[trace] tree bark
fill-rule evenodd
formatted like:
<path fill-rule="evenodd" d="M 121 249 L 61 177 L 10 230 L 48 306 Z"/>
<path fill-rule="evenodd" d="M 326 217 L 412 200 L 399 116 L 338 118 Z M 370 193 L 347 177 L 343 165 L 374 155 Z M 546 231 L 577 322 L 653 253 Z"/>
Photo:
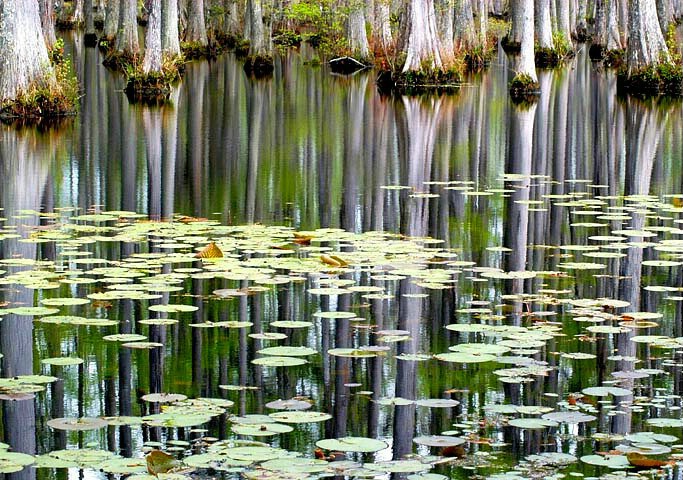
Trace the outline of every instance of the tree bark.
<path fill-rule="evenodd" d="M 588 38 L 589 34 L 587 20 L 587 13 L 588 11 L 587 0 L 578 0 L 576 18 L 576 24 L 574 30 L 574 37 L 579 41 L 584 41 Z"/>
<path fill-rule="evenodd" d="M 484 47 L 486 47 L 488 41 L 487 37 L 488 25 L 488 19 L 489 11 L 488 4 L 487 0 L 477 0 L 478 4 L 477 13 L 477 17 L 475 23 L 476 28 L 479 39 L 479 44 Z"/>
<path fill-rule="evenodd" d="M 534 38 L 534 0 L 512 0 L 512 23 L 522 35 L 520 43 L 520 54 L 516 57 L 515 73 L 518 75 L 528 75 L 534 82 L 538 82 L 535 65 Z"/>
<path fill-rule="evenodd" d="M 178 6 L 178 0 L 161 0 L 161 46 L 162 54 L 170 57 L 174 57 L 181 54 L 178 25 L 179 21 Z"/>
<path fill-rule="evenodd" d="M 571 35 L 569 3 L 568 0 L 555 0 L 556 24 L 557 32 L 563 36 L 567 41 L 571 41 Z"/>
<path fill-rule="evenodd" d="M 270 55 L 270 40 L 266 38 L 266 34 L 263 22 L 262 8 L 262 4 L 261 0 L 247 0 L 248 24 L 248 30 L 249 35 L 244 37 L 250 41 L 249 56 L 264 55 Z"/>
<path fill-rule="evenodd" d="M 185 34 L 185 42 L 197 43 L 203 46 L 208 45 L 208 41 L 204 13 L 204 0 L 192 0 L 188 2 L 188 23 Z"/>
<path fill-rule="evenodd" d="M 240 19 L 238 7 L 238 4 L 236 0 L 224 0 L 224 20 L 225 30 L 228 35 L 232 37 L 238 37 L 240 32 Z"/>
<path fill-rule="evenodd" d="M 95 36 L 96 34 L 95 30 L 94 11 L 94 4 L 93 0 L 84 0 L 84 7 L 85 29 L 85 34 L 86 38 L 89 36 Z"/>
<path fill-rule="evenodd" d="M 661 29 L 664 35 L 668 32 L 670 26 L 674 20 L 674 11 L 673 7 L 672 0 L 657 0 L 657 9 L 658 17 Z"/>
<path fill-rule="evenodd" d="M 162 72 L 162 62 L 161 7 L 161 0 L 151 0 L 149 7 L 149 14 L 146 37 L 145 38 L 145 53 L 143 61 L 143 72 L 147 74 L 151 72 Z"/>
<path fill-rule="evenodd" d="M 459 51 L 466 50 L 472 50 L 477 44 L 477 34 L 475 28 L 472 6 L 471 0 L 455 0 L 454 7 L 455 27 L 454 31 L 455 43 L 455 49 Z M 450 4 L 450 0 L 447 0 Z"/>
<path fill-rule="evenodd" d="M 56 43 L 56 37 L 54 19 L 54 2 L 51 0 L 39 0 L 39 4 L 41 24 L 47 47 L 50 48 Z"/>
<path fill-rule="evenodd" d="M 0 0 L 0 102 L 8 100 L 14 100 L 20 92 L 27 90 L 31 84 L 53 77 L 46 44 L 41 25 L 39 7 L 36 0 Z"/>
<path fill-rule="evenodd" d="M 445 63 L 453 60 L 455 55 L 454 32 L 454 5 L 452 0 L 435 0 L 435 12 L 439 37 L 439 42 L 442 59 Z"/>
<path fill-rule="evenodd" d="M 356 56 L 361 59 L 366 60 L 370 58 L 370 49 L 366 31 L 366 17 L 364 1 L 351 0 L 349 3 L 349 14 L 347 22 L 347 35 L 352 56 Z"/>
<path fill-rule="evenodd" d="M 627 64 L 629 75 L 642 67 L 654 65 L 663 61 L 670 61 L 670 56 L 660 26 L 656 9 L 655 0 L 630 0 L 629 19 L 629 36 L 627 46 Z"/>
<path fill-rule="evenodd" d="M 595 29 L 593 39 L 593 43 L 608 51 L 622 48 L 618 27 L 617 6 L 613 0 L 596 0 L 595 11 Z"/>
<path fill-rule="evenodd" d="M 110 42 L 116 38 L 117 34 L 120 11 L 120 0 L 108 0 L 106 6 L 104 30 L 104 38 Z"/>
<path fill-rule="evenodd" d="M 419 71 L 426 67 L 431 70 L 440 70 L 444 67 L 439 49 L 434 6 L 434 0 L 410 0 L 407 7 L 406 18 L 406 59 L 402 70 L 404 73 L 410 71 Z"/>
<path fill-rule="evenodd" d="M 119 13 L 119 23 L 116 40 L 116 50 L 124 55 L 133 56 L 139 54 L 139 43 L 137 27 L 137 0 L 120 0 Z"/>
<path fill-rule="evenodd" d="M 552 33 L 550 10 L 550 0 L 535 0 L 535 26 L 536 40 L 540 48 L 549 49 L 554 49 L 554 43 Z"/>
<path fill-rule="evenodd" d="M 385 50 L 391 47 L 393 40 L 390 24 L 390 6 L 388 0 L 376 0 L 374 4 L 373 35 L 376 42 Z"/>

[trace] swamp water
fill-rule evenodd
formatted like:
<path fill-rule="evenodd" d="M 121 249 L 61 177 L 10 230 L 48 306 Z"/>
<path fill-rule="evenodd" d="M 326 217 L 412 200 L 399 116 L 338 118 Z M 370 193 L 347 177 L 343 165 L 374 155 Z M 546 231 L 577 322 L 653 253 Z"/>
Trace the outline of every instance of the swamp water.
<path fill-rule="evenodd" d="M 681 475 L 676 461 L 683 447 L 681 404 L 683 352 L 683 124 L 681 103 L 653 104 L 616 97 L 614 76 L 596 70 L 581 52 L 569 69 L 541 73 L 542 95 L 536 107 L 520 108 L 509 104 L 506 84 L 510 75 L 503 55 L 486 74 L 474 77 L 453 96 L 379 97 L 371 73 L 342 78 L 306 64 L 307 51 L 280 58 L 272 81 L 250 81 L 230 54 L 210 63 L 191 63 L 170 105 L 155 110 L 127 103 L 120 79 L 102 68 L 98 51 L 70 42 L 69 47 L 85 90 L 80 116 L 58 130 L 0 128 L 0 247 L 0 351 L 2 355 L 0 472 L 13 479 L 147 475 L 148 467 L 161 478 L 196 476 L 300 479 L 336 475 L 363 478 L 393 475 L 418 480 L 453 478 L 556 478 L 650 476 L 642 457 L 664 463 L 664 475 Z M 194 258 L 212 240 L 223 253 L 222 258 Z M 176 464 L 162 456 L 144 456 L 152 448 L 159 448 L 179 459 Z"/>

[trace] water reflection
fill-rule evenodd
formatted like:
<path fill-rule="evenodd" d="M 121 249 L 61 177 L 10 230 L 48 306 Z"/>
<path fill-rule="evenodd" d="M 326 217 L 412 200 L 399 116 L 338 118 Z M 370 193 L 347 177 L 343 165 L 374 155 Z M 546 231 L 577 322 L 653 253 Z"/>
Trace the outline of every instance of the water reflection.
<path fill-rule="evenodd" d="M 510 75 L 503 55 L 486 74 L 472 78 L 455 96 L 379 97 L 372 76 L 334 77 L 323 68 L 306 65 L 307 51 L 279 58 L 273 80 L 251 81 L 231 54 L 210 63 L 192 63 L 168 105 L 155 109 L 129 104 L 121 89 L 121 80 L 102 68 L 98 50 L 70 45 L 85 91 L 79 118 L 59 131 L 40 132 L 1 128 L 0 153 L 2 216 L 21 229 L 37 227 L 36 217 L 23 217 L 22 212 L 67 205 L 147 212 L 152 219 L 167 219 L 175 212 L 233 223 L 289 224 L 301 229 L 339 227 L 353 231 L 386 230 L 416 237 L 437 237 L 459 252 L 458 260 L 512 271 L 557 269 L 562 256 L 543 247 L 586 243 L 592 227 L 569 228 L 569 224 L 586 220 L 567 208 L 543 201 L 580 191 L 604 196 L 679 193 L 683 161 L 683 124 L 681 104 L 659 106 L 615 98 L 615 77 L 595 69 L 581 52 L 570 68 L 539 73 L 543 93 L 535 106 L 510 106 L 506 83 Z M 628 334 L 611 335 L 597 344 L 598 371 L 571 370 L 554 357 L 547 356 L 555 371 L 526 385 L 499 383 L 488 367 L 452 368 L 443 372 L 417 362 L 323 356 L 309 366 L 275 371 L 249 364 L 265 343 L 240 331 L 139 324 L 149 315 L 137 302 L 129 300 L 96 307 L 121 323 L 111 333 L 143 333 L 166 348 L 137 352 L 100 341 L 101 332 L 83 329 L 76 340 L 69 331 L 35 327 L 29 318 L 10 316 L 0 322 L 3 377 L 34 372 L 34 348 L 40 358 L 70 351 L 86 360 L 82 366 L 51 370 L 55 376 L 67 378 L 52 385 L 48 395 L 35 401 L 3 402 L 3 440 L 24 453 L 62 448 L 75 439 L 60 432 L 46 438 L 41 420 L 34 436 L 36 409 L 52 417 L 94 415 L 139 415 L 159 412 L 159 406 L 138 400 L 144 393 L 170 391 L 235 400 L 238 414 L 265 413 L 264 401 L 301 395 L 313 399 L 320 408 L 334 413 L 334 420 L 275 442 L 287 448 L 308 450 L 324 428 L 329 436 L 357 435 L 380 436 L 391 439 L 394 459 L 414 450 L 413 435 L 437 433 L 477 412 L 484 403 L 553 403 L 542 392 L 581 390 L 580 378 L 607 379 L 612 371 L 633 371 L 632 361 L 605 367 L 607 355 L 633 356 L 635 347 Z M 542 286 L 539 280 L 514 279 L 497 288 L 485 281 L 465 282 L 422 298 L 423 289 L 406 279 L 396 283 L 373 279 L 363 271 L 362 283 L 380 286 L 398 298 L 306 299 L 302 286 L 293 282 L 270 293 L 216 302 L 203 299 L 213 289 L 194 278 L 183 283 L 198 310 L 191 315 L 191 323 L 232 320 L 253 322 L 252 332 L 263 332 L 271 320 L 304 320 L 317 310 L 355 310 L 378 329 L 398 329 L 410 332 L 411 340 L 396 345 L 397 354 L 440 352 L 465 338 L 442 328 L 455 320 L 456 310 L 480 302 L 500 302 L 502 294 L 528 293 Z M 649 272 L 641 264 L 651 253 L 641 248 L 629 248 L 622 259 L 607 260 L 609 274 L 596 278 L 587 275 L 570 287 L 581 297 L 614 296 L 632 303 L 634 309 L 657 309 L 657 298 L 640 288 Z M 321 350 L 379 344 L 375 335 L 345 320 L 322 319 L 309 333 L 288 329 L 292 346 L 312 341 Z M 138 454 L 142 441 L 191 437 L 186 429 L 111 427 L 96 441 L 127 456 Z M 390 410 L 356 393 L 359 382 L 376 397 L 457 398 L 462 406 L 451 411 L 428 411 L 411 403 Z M 53 245 L 2 241 L 2 257 L 58 258 Z M 561 448 L 539 434 L 521 434 L 510 426 L 500 438 L 519 446 L 518 453 Z M 125 242 L 100 255 L 119 260 L 144 251 L 161 251 L 157 241 L 144 246 Z M 504 311 L 513 325 L 528 323 L 529 304 L 511 300 Z M 2 300 L 33 305 L 34 291 L 19 286 L 2 290 Z M 628 432 L 633 421 L 629 410 L 611 420 L 611 432 Z M 249 284 L 221 278 L 214 288 L 245 288 Z M 648 212 L 634 213 L 630 228 L 642 229 Z M 228 435 L 224 416 L 211 429 L 220 439 Z M 568 282 L 562 277 L 547 280 L 547 288 L 565 288 Z M 555 340 L 533 358 L 540 361 L 562 341 Z M 680 301 L 674 311 L 676 335 L 680 335 Z M 220 385 L 256 386 L 258 390 L 227 390 Z M 623 228 L 621 220 L 608 220 L 610 230 Z M 180 299 L 166 292 L 158 304 Z M 491 187 L 503 190 L 491 195 L 481 193 Z M 677 375 L 676 392 L 683 383 Z"/>

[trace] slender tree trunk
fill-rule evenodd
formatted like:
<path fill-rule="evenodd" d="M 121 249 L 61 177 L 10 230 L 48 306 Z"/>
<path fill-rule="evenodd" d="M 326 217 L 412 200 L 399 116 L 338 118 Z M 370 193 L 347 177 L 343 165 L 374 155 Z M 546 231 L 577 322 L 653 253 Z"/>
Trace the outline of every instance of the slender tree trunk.
<path fill-rule="evenodd" d="M 145 53 L 143 61 L 143 69 L 144 73 L 157 72 L 162 72 L 162 59 L 161 10 L 161 0 L 151 0 L 149 7 L 149 16 L 145 41 Z"/>
<path fill-rule="evenodd" d="M 488 4 L 487 0 L 477 0 L 478 4 L 477 15 L 476 22 L 475 22 L 478 35 L 479 39 L 479 44 L 484 47 L 487 47 L 488 39 L 487 37 L 488 33 L 488 19 L 489 11 Z"/>
<path fill-rule="evenodd" d="M 574 30 L 574 38 L 581 42 L 585 41 L 589 36 L 589 32 L 588 28 L 587 17 L 588 9 L 587 0 L 578 0 L 576 18 L 576 24 Z"/>
<path fill-rule="evenodd" d="M 554 45 L 552 33 L 550 10 L 550 0 L 535 0 L 535 20 L 536 40 L 539 47 L 546 49 L 554 49 Z"/>
<path fill-rule="evenodd" d="M 554 0 L 555 2 L 556 19 L 555 24 L 556 24 L 557 32 L 561 35 L 569 42 L 571 38 L 570 15 L 569 4 L 568 0 Z"/>
<path fill-rule="evenodd" d="M 352 56 L 356 56 L 363 60 L 367 60 L 371 57 L 369 44 L 366 32 L 366 17 L 364 1 L 351 0 L 349 3 L 349 14 L 347 22 L 347 35 Z"/>
<path fill-rule="evenodd" d="M 462 51 L 472 50 L 477 44 L 477 33 L 475 27 L 471 0 L 456 0 L 451 8 L 452 10 L 454 7 L 455 29 L 453 33 L 455 38 L 455 50 Z M 451 3 L 451 0 L 444 0 L 448 3 Z M 443 15 L 440 11 L 438 15 Z"/>
<path fill-rule="evenodd" d="M 119 25 L 116 40 L 116 50 L 121 53 L 128 56 L 133 56 L 139 54 L 139 44 L 137 26 L 137 0 L 120 0 L 119 13 Z"/>
<path fill-rule="evenodd" d="M 240 32 L 240 19 L 237 0 L 224 0 L 224 17 L 225 31 L 228 36 L 235 38 L 239 36 Z"/>
<path fill-rule="evenodd" d="M 629 19 L 629 34 L 627 46 L 627 63 L 629 74 L 643 67 L 671 60 L 660 26 L 657 15 L 655 0 L 630 0 Z"/>
<path fill-rule="evenodd" d="M 78 26 L 82 25 L 84 18 L 84 11 L 83 4 L 84 0 L 72 0 L 73 10 L 71 19 L 74 24 Z"/>
<path fill-rule="evenodd" d="M 188 3 L 188 22 L 185 34 L 185 41 L 189 43 L 197 43 L 203 46 L 208 45 L 208 41 L 204 13 L 204 0 L 190 0 Z"/>
<path fill-rule="evenodd" d="M 39 8 L 37 0 L 0 0 L 0 103 L 7 100 L 14 100 L 19 92 L 24 91 L 32 84 L 51 78 L 53 74 L 50 65 L 46 44 L 41 25 Z"/>
<path fill-rule="evenodd" d="M 385 51 L 392 46 L 393 42 L 392 34 L 390 26 L 390 7 L 389 0 L 376 0 L 374 4 L 373 33 L 374 38 Z"/>
<path fill-rule="evenodd" d="M 42 28 L 46 44 L 50 49 L 56 42 L 56 37 L 54 19 L 54 2 L 51 0 L 39 0 L 39 4 L 41 23 Z"/>
<path fill-rule="evenodd" d="M 171 57 L 175 57 L 181 54 L 178 25 L 179 21 L 178 6 L 178 0 L 161 0 L 161 46 L 162 54 Z"/>
<path fill-rule="evenodd" d="M 444 67 L 439 49 L 434 6 L 434 0 L 410 0 L 407 7 L 406 18 L 406 59 L 403 68 L 403 72 L 414 71 L 421 71 L 425 67 L 431 70 L 440 70 Z"/>
<path fill-rule="evenodd" d="M 593 44 L 606 51 L 620 49 L 622 48 L 618 27 L 618 23 L 617 6 L 615 0 L 596 0 L 595 11 L 595 28 L 593 38 Z"/>
<path fill-rule="evenodd" d="M 528 75 L 533 82 L 538 82 L 535 65 L 534 40 L 534 0 L 512 0 L 513 9 L 512 24 L 517 26 L 518 31 L 522 32 L 522 36 L 520 44 L 520 55 L 516 58 L 515 73 L 518 75 Z"/>
<path fill-rule="evenodd" d="M 104 38 L 109 42 L 113 41 L 116 38 L 117 34 L 120 12 L 120 0 L 107 0 L 104 28 Z"/>
<path fill-rule="evenodd" d="M 435 12 L 439 37 L 440 50 L 442 59 L 445 63 L 453 61 L 455 53 L 454 36 L 454 6 L 452 0 L 435 0 Z"/>
<path fill-rule="evenodd" d="M 84 0 L 84 7 L 85 29 L 85 40 L 86 46 L 90 45 L 94 46 L 96 41 L 95 23 L 94 16 L 94 4 L 93 0 Z"/>
<path fill-rule="evenodd" d="M 247 8 L 249 23 L 249 29 L 248 27 L 249 36 L 244 35 L 249 41 L 250 43 L 249 56 L 270 55 L 270 38 L 267 39 L 263 21 L 262 6 L 261 0 L 247 0 Z"/>
<path fill-rule="evenodd" d="M 674 11 L 673 7 L 672 0 L 657 0 L 657 9 L 658 17 L 661 29 L 664 34 L 668 33 L 669 27 L 674 20 Z"/>

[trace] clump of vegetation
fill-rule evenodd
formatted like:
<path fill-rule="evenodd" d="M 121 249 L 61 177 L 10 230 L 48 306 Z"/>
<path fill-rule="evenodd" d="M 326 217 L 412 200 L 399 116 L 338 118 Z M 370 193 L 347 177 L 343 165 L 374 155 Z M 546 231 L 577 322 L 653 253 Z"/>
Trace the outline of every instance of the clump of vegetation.
<path fill-rule="evenodd" d="M 52 47 L 48 48 L 48 54 L 51 64 L 56 65 L 62 64 L 65 60 L 64 53 L 64 42 L 62 38 L 58 38 Z"/>
<path fill-rule="evenodd" d="M 510 39 L 509 35 L 505 35 L 501 40 L 501 46 L 506 53 L 517 53 L 521 52 L 521 45 L 519 42 L 515 42 Z"/>
<path fill-rule="evenodd" d="M 447 69 L 435 69 L 425 66 L 417 71 L 409 71 L 405 72 L 395 71 L 387 71 L 382 73 L 378 78 L 378 84 L 381 90 L 387 91 L 389 90 L 401 93 L 413 94 L 433 90 L 451 90 L 454 88 L 458 88 L 462 80 L 464 69 L 464 63 L 458 63 Z"/>
<path fill-rule="evenodd" d="M 115 70 L 123 71 L 125 72 L 129 65 L 136 65 L 139 61 L 139 55 L 128 52 L 122 52 L 113 48 L 108 48 L 106 51 L 105 57 L 102 63 L 106 67 Z"/>
<path fill-rule="evenodd" d="M 13 121 L 20 119 L 29 123 L 36 123 L 44 119 L 55 119 L 75 114 L 78 108 L 79 86 L 77 79 L 71 69 L 70 60 L 63 58 L 63 45 L 61 61 L 54 64 L 54 75 L 50 75 L 32 84 L 25 90 L 19 93 L 15 99 L 0 105 L 0 118 L 4 121 Z"/>
<path fill-rule="evenodd" d="M 188 60 L 204 59 L 208 58 L 212 58 L 216 57 L 217 53 L 216 46 L 207 44 L 205 45 L 199 42 L 181 42 L 181 50 L 184 57 Z"/>
<path fill-rule="evenodd" d="M 136 101 L 149 102 L 156 102 L 164 101 L 169 97 L 171 90 L 171 85 L 179 79 L 184 68 L 184 59 L 180 56 L 175 58 L 168 57 L 164 59 L 161 71 L 144 72 L 140 64 L 132 64 L 127 66 L 126 71 L 127 83 L 125 89 L 126 94 L 132 99 Z"/>
<path fill-rule="evenodd" d="M 540 84 L 529 75 L 525 73 L 515 75 L 509 85 L 509 89 L 512 101 L 518 104 L 533 103 L 538 95 L 540 94 Z"/>
<path fill-rule="evenodd" d="M 553 35 L 553 48 L 544 48 L 537 45 L 535 48 L 535 61 L 537 66 L 541 68 L 554 68 L 560 65 L 567 59 L 573 56 L 574 53 L 571 44 L 564 35 L 556 31 Z"/>
<path fill-rule="evenodd" d="M 300 45 L 302 41 L 302 36 L 295 31 L 291 30 L 285 30 L 278 32 L 274 35 L 272 40 L 274 44 L 284 47 L 296 47 Z"/>
<path fill-rule="evenodd" d="M 250 55 L 245 58 L 244 71 L 248 74 L 258 78 L 265 77 L 271 75 L 274 69 L 273 57 L 269 55 Z"/>
<path fill-rule="evenodd" d="M 603 63 L 606 67 L 613 68 L 619 68 L 623 66 L 625 62 L 625 49 L 612 49 L 614 50 L 609 50 L 604 53 Z"/>
<path fill-rule="evenodd" d="M 629 72 L 627 66 L 622 66 L 617 73 L 617 85 L 620 91 L 635 95 L 646 96 L 662 94 L 679 96 L 683 94 L 683 66 L 679 63 L 669 61 L 646 66 L 634 71 Z"/>
<path fill-rule="evenodd" d="M 250 47 L 250 42 L 246 39 L 239 39 L 234 47 L 235 54 L 238 59 L 244 59 L 248 55 Z"/>

